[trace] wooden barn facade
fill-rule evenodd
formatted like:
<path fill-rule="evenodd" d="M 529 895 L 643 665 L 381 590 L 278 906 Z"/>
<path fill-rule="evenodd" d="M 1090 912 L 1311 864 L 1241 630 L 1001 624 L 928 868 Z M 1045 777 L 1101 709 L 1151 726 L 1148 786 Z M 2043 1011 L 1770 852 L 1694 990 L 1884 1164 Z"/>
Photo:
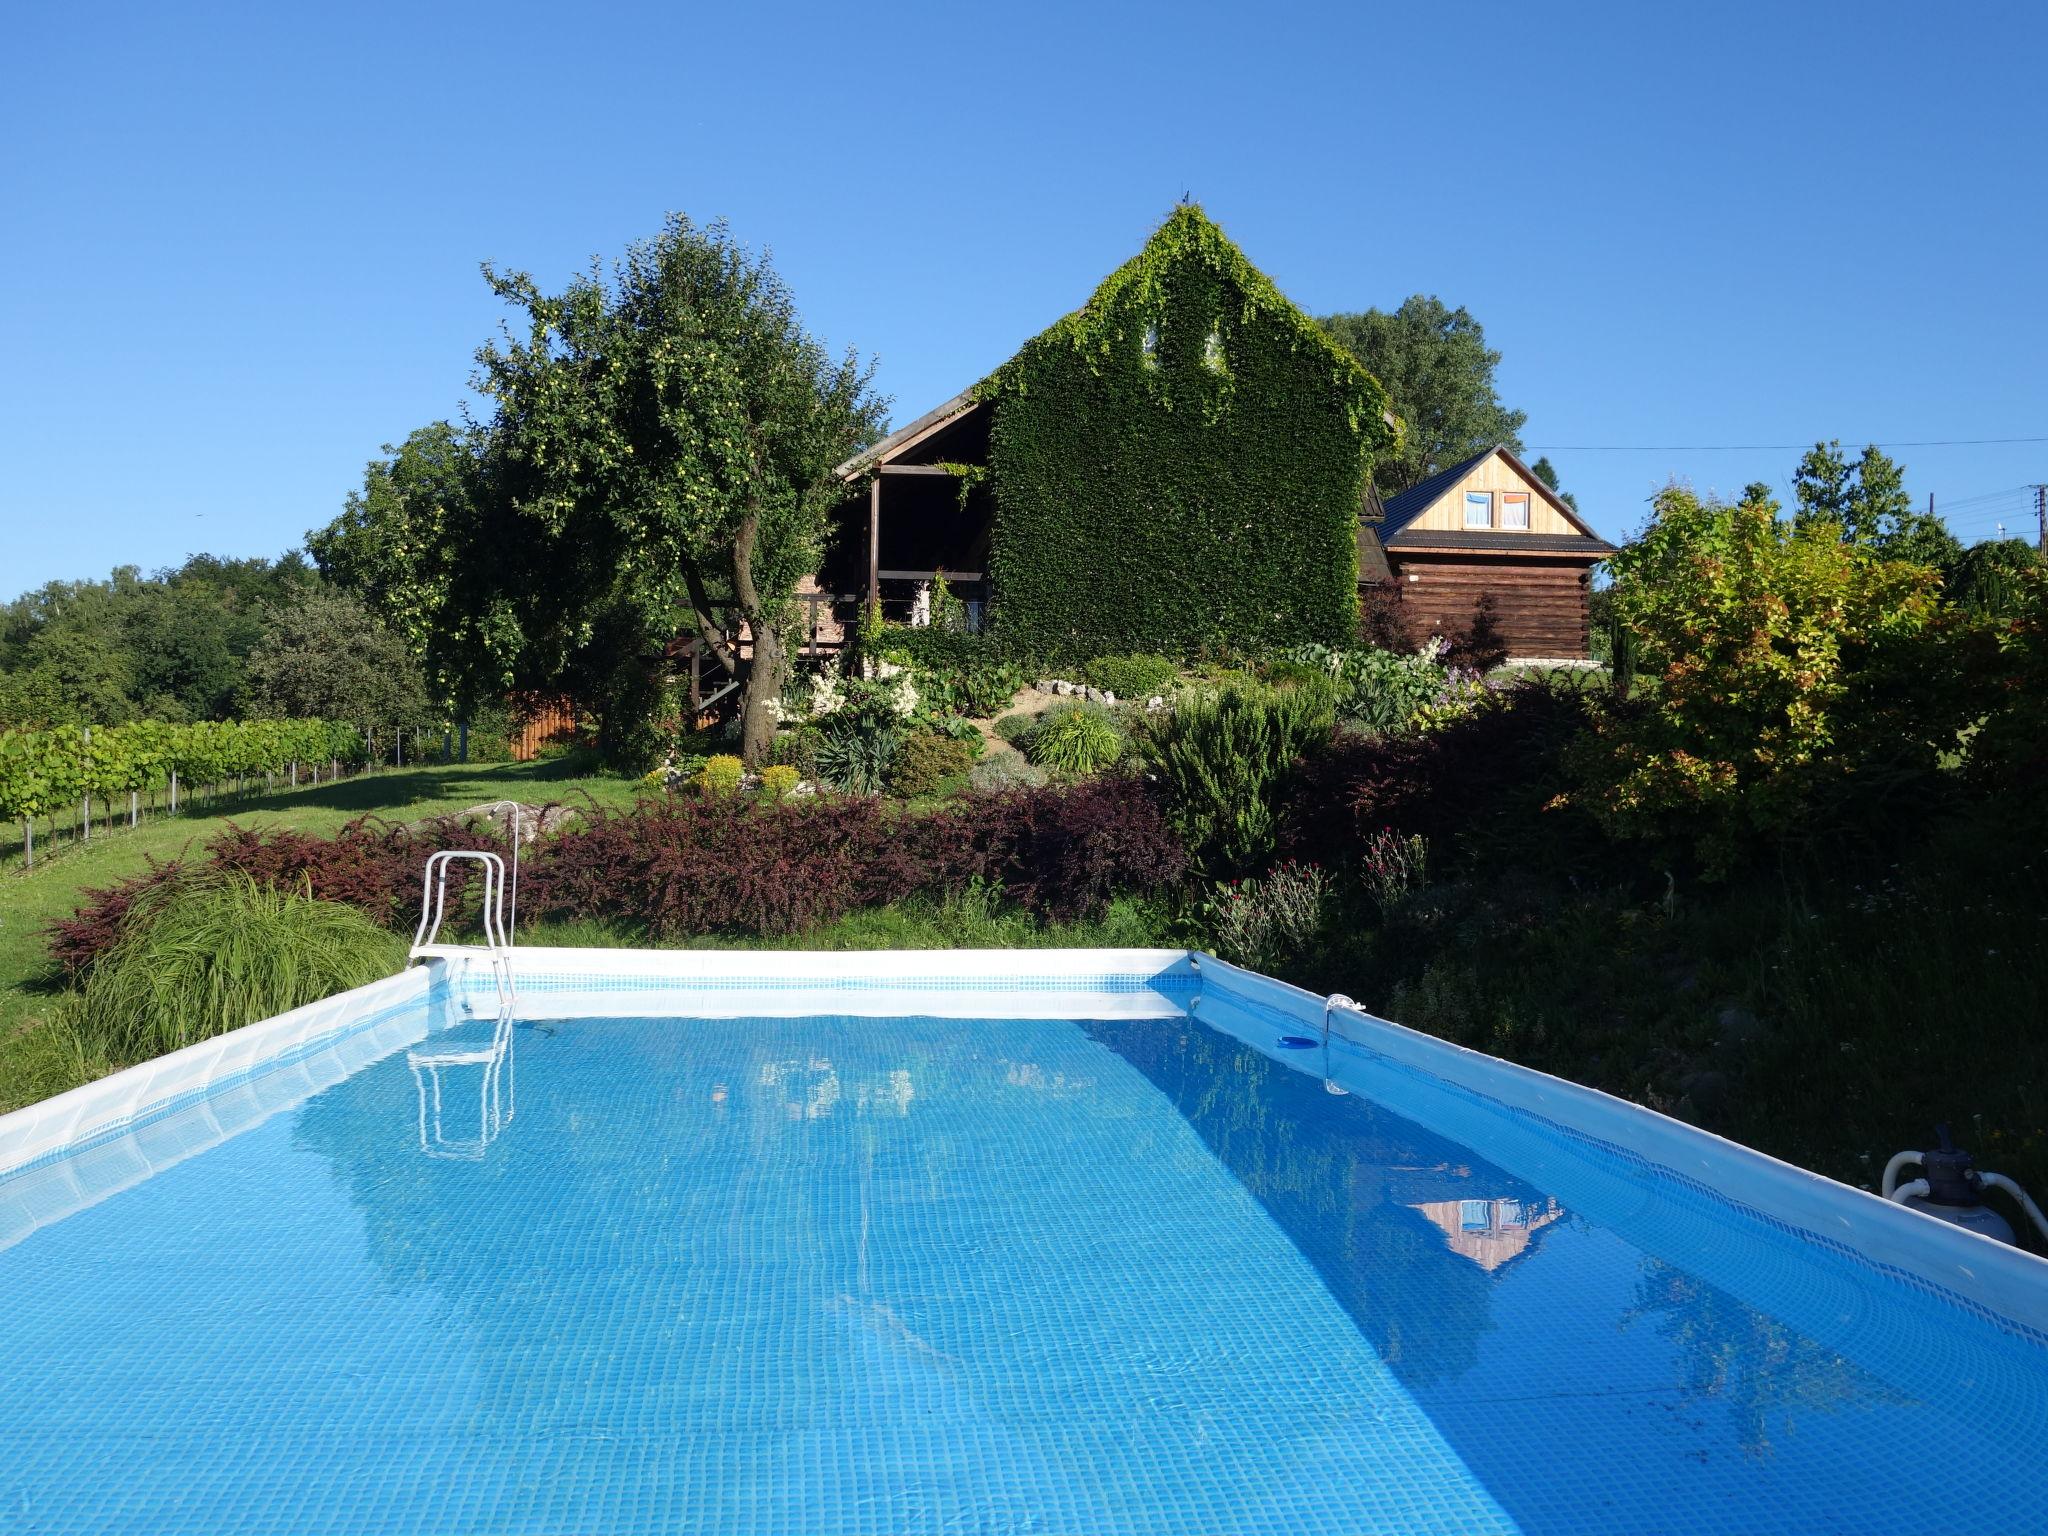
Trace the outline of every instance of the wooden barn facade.
<path fill-rule="evenodd" d="M 1384 501 L 1376 526 L 1369 512 L 1360 532 L 1360 581 L 1391 580 L 1399 593 L 1402 614 L 1412 634 L 1454 636 L 1470 629 L 1480 599 L 1491 594 L 1499 632 L 1511 658 L 1578 659 L 1588 655 L 1588 604 L 1592 566 L 1614 550 L 1506 447 L 1492 447 Z"/>

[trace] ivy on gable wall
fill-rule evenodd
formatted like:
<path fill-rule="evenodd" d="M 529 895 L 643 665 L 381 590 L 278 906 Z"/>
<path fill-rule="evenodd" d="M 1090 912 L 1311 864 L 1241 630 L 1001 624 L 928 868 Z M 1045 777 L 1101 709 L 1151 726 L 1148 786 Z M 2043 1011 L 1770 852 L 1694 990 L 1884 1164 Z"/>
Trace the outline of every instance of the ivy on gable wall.
<path fill-rule="evenodd" d="M 1086 307 L 1036 337 L 978 388 L 993 404 L 991 459 L 996 511 L 990 570 L 993 622 L 1006 649 L 1051 659 L 1145 650 L 1188 655 L 1210 641 L 1245 647 L 1308 640 L 1342 645 L 1357 629 L 1356 525 L 1371 458 L 1393 444 L 1384 389 L 1276 289 L 1196 206 L 1181 205 L 1137 256 L 1103 282 Z"/>

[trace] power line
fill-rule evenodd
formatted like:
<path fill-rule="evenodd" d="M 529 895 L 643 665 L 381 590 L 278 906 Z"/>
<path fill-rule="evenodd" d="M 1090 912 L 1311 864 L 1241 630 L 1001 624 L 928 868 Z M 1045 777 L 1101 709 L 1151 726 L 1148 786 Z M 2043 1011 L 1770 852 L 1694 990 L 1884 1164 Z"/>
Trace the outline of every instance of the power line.
<path fill-rule="evenodd" d="M 1528 445 L 1524 453 L 1575 452 L 1629 452 L 1798 451 L 1816 447 L 1816 441 L 1782 444 L 1706 445 Z M 1870 446 L 1889 449 L 2028 444 L 2048 443 L 2048 437 L 2011 437 L 1987 439 L 1897 441 L 1876 443 Z"/>

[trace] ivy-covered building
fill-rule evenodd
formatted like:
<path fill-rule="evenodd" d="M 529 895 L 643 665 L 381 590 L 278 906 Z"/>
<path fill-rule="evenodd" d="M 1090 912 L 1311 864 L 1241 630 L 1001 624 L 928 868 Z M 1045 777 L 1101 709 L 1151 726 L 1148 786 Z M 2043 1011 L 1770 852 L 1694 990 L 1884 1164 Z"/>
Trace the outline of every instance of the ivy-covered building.
<path fill-rule="evenodd" d="M 1134 258 L 1102 282 L 1087 304 L 1033 339 L 990 377 L 908 424 L 838 469 L 850 493 L 821 592 L 880 596 L 890 618 L 904 618 L 937 571 L 1002 640 L 1025 654 L 1056 659 L 1141 650 L 1185 657 L 1216 642 L 1243 649 L 1313 639 L 1340 646 L 1356 639 L 1361 580 L 1386 581 L 1371 467 L 1399 431 L 1383 387 L 1277 289 L 1197 206 L 1180 205 Z"/>

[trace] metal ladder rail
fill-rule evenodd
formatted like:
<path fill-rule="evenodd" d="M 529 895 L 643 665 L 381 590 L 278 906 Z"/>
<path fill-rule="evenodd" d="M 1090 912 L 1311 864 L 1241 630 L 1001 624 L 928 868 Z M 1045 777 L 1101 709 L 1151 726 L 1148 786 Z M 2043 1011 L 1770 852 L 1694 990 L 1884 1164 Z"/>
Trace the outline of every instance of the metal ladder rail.
<path fill-rule="evenodd" d="M 481 850 L 439 850 L 430 855 L 423 872 L 422 912 L 408 959 L 452 958 L 477 952 L 478 946 L 439 943 L 439 932 L 446 914 L 448 872 L 457 862 L 474 862 L 483 868 L 482 925 L 486 942 L 482 949 L 491 964 L 501 1005 L 508 1005 L 516 999 L 511 962 L 511 947 L 505 931 L 505 867 L 501 855 Z"/>

